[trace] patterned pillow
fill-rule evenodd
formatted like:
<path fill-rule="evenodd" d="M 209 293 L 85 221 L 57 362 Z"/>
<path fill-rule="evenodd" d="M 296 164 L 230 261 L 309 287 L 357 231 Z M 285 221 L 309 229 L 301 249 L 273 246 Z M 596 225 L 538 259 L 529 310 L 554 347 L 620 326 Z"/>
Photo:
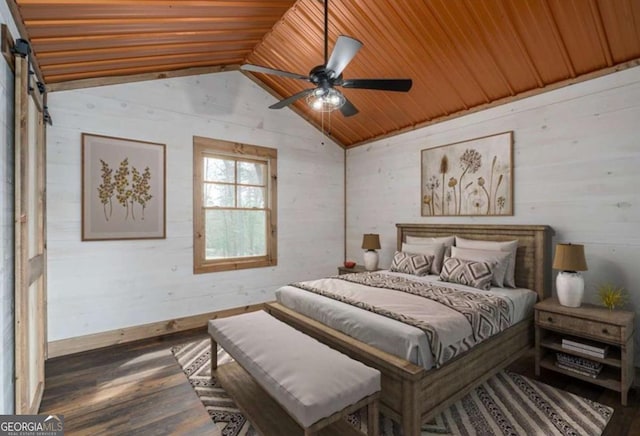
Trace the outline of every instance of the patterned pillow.
<path fill-rule="evenodd" d="M 439 274 L 441 270 L 441 267 L 445 252 L 445 248 L 443 244 L 439 243 L 435 244 L 414 244 L 402 243 L 402 247 L 401 251 L 407 253 L 429 255 L 433 255 L 434 259 L 432 263 L 431 273 L 435 274 Z"/>
<path fill-rule="evenodd" d="M 515 279 L 515 270 L 517 250 L 519 242 L 517 240 L 501 242 L 492 241 L 474 240 L 467 239 L 456 236 L 455 246 L 462 248 L 492 250 L 497 250 L 510 253 L 510 255 L 504 280 L 504 285 L 509 287 L 516 288 Z"/>
<path fill-rule="evenodd" d="M 390 269 L 393 272 L 398 272 L 420 276 L 424 276 L 429 274 L 434 259 L 433 255 L 414 254 L 396 251 L 394 255 Z"/>
<path fill-rule="evenodd" d="M 504 279 L 507 271 L 509 259 L 511 255 L 510 253 L 501 251 L 476 249 L 469 249 L 457 247 L 452 247 L 451 257 L 460 258 L 472 261 L 481 262 L 496 263 L 492 265 L 493 275 L 492 284 L 498 287 L 504 288 Z"/>
<path fill-rule="evenodd" d="M 490 289 L 493 273 L 493 264 L 488 262 L 481 262 L 449 257 L 445 258 L 440 276 L 441 280 L 473 287 L 478 289 L 485 290 Z"/>

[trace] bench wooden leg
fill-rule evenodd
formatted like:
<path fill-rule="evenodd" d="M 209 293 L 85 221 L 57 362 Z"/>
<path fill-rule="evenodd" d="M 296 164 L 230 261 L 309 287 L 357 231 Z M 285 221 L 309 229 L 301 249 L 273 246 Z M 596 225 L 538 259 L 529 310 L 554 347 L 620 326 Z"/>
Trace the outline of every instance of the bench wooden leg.
<path fill-rule="evenodd" d="M 367 432 L 368 436 L 379 436 L 379 419 L 378 400 L 375 400 L 367 406 L 367 413 L 368 417 L 367 426 Z"/>
<path fill-rule="evenodd" d="M 304 436 L 312 436 L 316 433 L 315 432 L 309 429 L 304 429 Z"/>
<path fill-rule="evenodd" d="M 213 377 L 213 371 L 217 370 L 218 365 L 217 352 L 217 343 L 213 337 L 211 337 L 211 377 Z"/>

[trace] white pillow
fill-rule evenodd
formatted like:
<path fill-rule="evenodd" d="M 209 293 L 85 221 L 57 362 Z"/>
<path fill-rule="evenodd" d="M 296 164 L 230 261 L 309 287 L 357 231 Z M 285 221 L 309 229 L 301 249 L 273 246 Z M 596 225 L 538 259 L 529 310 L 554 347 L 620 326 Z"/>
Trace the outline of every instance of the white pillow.
<path fill-rule="evenodd" d="M 467 260 L 480 262 L 484 262 L 495 265 L 492 268 L 493 275 L 492 282 L 493 285 L 503 288 L 504 286 L 504 281 L 510 256 L 510 253 L 501 251 L 491 250 L 481 250 L 456 247 L 452 247 L 452 257 Z"/>
<path fill-rule="evenodd" d="M 445 248 L 445 255 L 450 257 L 451 253 L 451 248 L 454 244 L 455 236 L 439 237 L 426 237 L 406 236 L 406 243 L 411 244 L 427 244 L 442 243 Z M 438 274 L 440 271 L 438 269 Z"/>
<path fill-rule="evenodd" d="M 431 272 L 434 274 L 440 274 L 445 249 L 443 243 L 419 244 L 402 243 L 402 252 L 416 254 L 430 255 L 433 256 L 433 261 L 431 264 Z"/>
<path fill-rule="evenodd" d="M 472 240 L 463 238 L 456 236 L 456 246 L 462 248 L 466 248 L 488 250 L 502 251 L 510 253 L 510 256 L 505 277 L 504 284 L 506 286 L 514 288 L 516 287 L 515 278 L 515 272 L 516 254 L 518 246 L 518 240 L 500 242 L 494 241 Z"/>

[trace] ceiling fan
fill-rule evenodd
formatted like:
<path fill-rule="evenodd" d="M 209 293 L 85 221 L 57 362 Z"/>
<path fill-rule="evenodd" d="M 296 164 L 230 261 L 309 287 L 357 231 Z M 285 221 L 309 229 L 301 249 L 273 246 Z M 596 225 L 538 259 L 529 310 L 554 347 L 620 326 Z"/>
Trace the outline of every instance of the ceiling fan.
<path fill-rule="evenodd" d="M 408 92 L 412 86 L 412 79 L 343 79 L 342 72 L 355 56 L 362 46 L 362 42 L 348 36 L 339 35 L 330 57 L 328 55 L 328 22 L 329 0 L 324 0 L 324 64 L 316 66 L 311 70 L 308 76 L 257 65 L 247 64 L 240 66 L 241 70 L 280 76 L 311 82 L 316 87 L 303 90 L 270 106 L 271 109 L 280 109 L 290 105 L 303 97 L 307 97 L 307 101 L 313 109 L 324 112 L 330 112 L 338 108 L 345 117 L 357 114 L 358 110 L 344 95 L 337 87 L 389 91 Z"/>

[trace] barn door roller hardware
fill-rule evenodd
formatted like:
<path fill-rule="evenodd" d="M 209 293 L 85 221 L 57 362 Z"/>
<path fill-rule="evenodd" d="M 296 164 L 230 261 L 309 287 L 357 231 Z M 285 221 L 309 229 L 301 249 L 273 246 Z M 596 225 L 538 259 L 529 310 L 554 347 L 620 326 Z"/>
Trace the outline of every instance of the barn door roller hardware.
<path fill-rule="evenodd" d="M 27 40 L 20 38 L 15 41 L 12 51 L 14 54 L 23 58 L 27 58 L 28 70 L 30 76 L 35 74 L 31 67 L 30 59 L 32 52 L 30 44 Z M 45 123 L 52 125 L 52 118 L 48 110 L 46 103 L 43 106 L 43 119 Z M 47 93 L 45 84 L 39 81 L 36 81 L 37 88 L 43 98 L 43 102 L 46 102 L 46 93 Z M 29 92 L 35 91 L 29 84 Z"/>

